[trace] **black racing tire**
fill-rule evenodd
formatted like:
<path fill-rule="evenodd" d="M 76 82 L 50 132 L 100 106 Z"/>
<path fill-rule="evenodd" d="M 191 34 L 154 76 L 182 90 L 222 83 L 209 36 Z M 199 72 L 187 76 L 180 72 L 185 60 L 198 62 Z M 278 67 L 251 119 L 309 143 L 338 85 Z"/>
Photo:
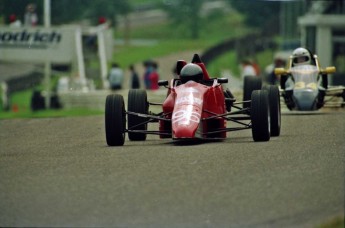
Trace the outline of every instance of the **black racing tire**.
<path fill-rule="evenodd" d="M 117 94 L 111 94 L 106 97 L 105 112 L 105 121 L 106 141 L 109 147 L 110 146 L 121 146 L 124 144 L 125 138 L 126 116 L 125 111 L 124 100 L 122 96 Z"/>
<path fill-rule="evenodd" d="M 145 90 L 139 89 L 130 89 L 128 95 L 128 111 L 131 112 L 137 113 L 146 114 L 148 113 L 148 109 L 147 94 Z M 140 124 L 147 121 L 147 118 L 137 116 L 129 114 L 128 115 L 128 136 L 130 140 L 135 141 L 142 141 L 146 140 L 146 134 L 142 133 L 130 132 L 130 130 L 137 130 L 146 131 L 147 129 L 147 123 L 143 124 Z"/>
<path fill-rule="evenodd" d="M 260 90 L 262 86 L 262 81 L 260 77 L 256 76 L 246 76 L 244 77 L 243 92 L 243 101 L 247 101 L 251 99 L 251 95 L 254 90 Z M 248 102 L 244 103 L 243 104 L 243 108 L 248 108 L 250 107 L 250 103 Z"/>
<path fill-rule="evenodd" d="M 270 118 L 269 105 L 268 94 L 266 90 L 255 90 L 252 92 L 251 99 L 251 112 L 252 130 L 252 134 L 253 140 L 257 142 L 264 141 L 269 141 L 270 139 Z"/>
<path fill-rule="evenodd" d="M 265 85 L 261 88 L 269 93 L 268 94 L 270 113 L 270 126 L 271 136 L 275 137 L 280 135 L 281 123 L 281 113 L 280 98 L 280 94 L 278 86 L 274 85 Z"/>

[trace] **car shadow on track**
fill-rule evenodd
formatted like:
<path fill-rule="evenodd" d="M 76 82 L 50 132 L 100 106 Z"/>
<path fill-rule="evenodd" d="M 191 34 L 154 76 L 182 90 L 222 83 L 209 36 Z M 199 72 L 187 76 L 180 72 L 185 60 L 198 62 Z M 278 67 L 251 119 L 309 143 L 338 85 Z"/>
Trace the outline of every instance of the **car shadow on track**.
<path fill-rule="evenodd" d="M 254 142 L 251 137 L 243 136 L 239 136 L 235 137 L 230 137 L 223 139 L 209 139 L 189 140 L 173 140 L 168 142 L 164 142 L 165 145 L 178 146 L 194 146 L 208 144 L 216 144 L 220 143 L 225 144 L 233 144 L 231 143 L 240 144 L 245 144 L 253 142 L 254 144 Z"/>
<path fill-rule="evenodd" d="M 311 115 L 309 116 L 316 115 L 335 115 L 343 112 L 336 111 L 330 110 L 324 111 L 326 110 L 318 110 L 316 111 L 290 111 L 282 112 L 281 115 L 288 116 L 298 116 Z"/>
<path fill-rule="evenodd" d="M 190 140 L 190 139 L 188 140 L 170 140 L 172 141 L 165 143 L 168 144 L 169 144 L 173 146 L 190 146 L 201 145 L 207 143 L 215 143 L 224 141 L 224 139 L 194 139 Z"/>

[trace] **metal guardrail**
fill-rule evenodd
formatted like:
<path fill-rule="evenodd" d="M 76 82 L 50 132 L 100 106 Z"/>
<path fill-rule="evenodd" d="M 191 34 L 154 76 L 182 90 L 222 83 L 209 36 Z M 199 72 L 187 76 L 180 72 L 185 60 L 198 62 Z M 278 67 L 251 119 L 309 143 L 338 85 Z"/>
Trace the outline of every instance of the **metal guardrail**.
<path fill-rule="evenodd" d="M 5 82 L 7 85 L 8 90 L 8 94 L 12 94 L 12 93 L 30 88 L 32 88 L 41 83 L 41 82 L 43 78 L 43 74 L 42 72 L 34 71 L 22 76 L 22 77 L 13 78 L 9 79 L 6 81 Z"/>
<path fill-rule="evenodd" d="M 41 83 L 43 78 L 43 73 L 40 71 L 37 70 L 33 71 L 29 71 L 27 72 L 12 78 L 8 78 L 8 79 L 1 82 L 1 90 L 2 106 L 3 110 L 9 110 L 11 105 L 11 100 L 10 98 L 13 93 L 27 89 L 32 88 L 33 88 Z"/>
<path fill-rule="evenodd" d="M 77 91 L 63 92 L 58 94 L 61 104 L 65 109 L 78 108 L 86 108 L 100 110 L 104 110 L 105 104 L 106 96 L 110 94 L 119 94 L 123 96 L 126 107 L 127 107 L 128 89 L 123 89 L 118 91 L 104 90 L 97 90 L 86 92 Z M 158 103 L 162 103 L 165 99 L 167 92 L 165 89 L 160 89 L 156 91 L 147 91 L 147 97 L 150 102 Z"/>
<path fill-rule="evenodd" d="M 216 45 L 210 48 L 203 53 L 201 57 L 203 61 L 206 65 L 217 57 L 223 54 L 232 50 L 236 51 L 239 60 L 256 53 L 264 50 L 268 48 L 272 49 L 276 49 L 277 45 L 271 37 L 264 36 L 258 33 L 253 33 L 243 37 L 230 39 Z"/>

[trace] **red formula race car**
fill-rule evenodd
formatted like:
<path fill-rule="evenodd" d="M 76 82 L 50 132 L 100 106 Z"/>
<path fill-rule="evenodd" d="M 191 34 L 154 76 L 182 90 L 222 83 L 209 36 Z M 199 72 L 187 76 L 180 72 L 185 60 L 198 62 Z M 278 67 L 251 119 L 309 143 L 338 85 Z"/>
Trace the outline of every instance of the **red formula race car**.
<path fill-rule="evenodd" d="M 148 102 L 146 91 L 138 89 L 129 90 L 128 99 L 128 105 L 126 110 L 123 97 L 118 94 L 107 95 L 105 109 L 105 119 L 106 141 L 109 146 L 122 146 L 125 141 L 125 135 L 128 134 L 128 138 L 133 141 L 141 141 L 146 140 L 146 134 L 155 134 L 160 136 L 160 138 L 171 138 L 176 141 L 187 140 L 226 139 L 226 132 L 247 129 L 251 129 L 254 141 L 268 141 L 271 136 L 279 136 L 280 132 L 280 116 L 279 91 L 276 86 L 267 87 L 261 90 L 255 90 L 251 92 L 251 99 L 245 101 L 237 102 L 233 95 L 228 89 L 224 90 L 222 84 L 227 83 L 229 80 L 222 78 L 210 78 L 206 69 L 199 56 L 195 54 L 191 63 L 181 60 L 177 62 L 176 69 L 179 78 L 169 81 L 160 81 L 159 85 L 167 88 L 167 96 L 161 104 Z M 148 109 L 153 105 L 160 105 L 162 109 L 161 113 L 153 113 Z M 147 125 L 153 122 L 159 122 L 159 130 L 148 130 Z M 232 122 L 233 126 L 229 128 L 227 122 Z"/>

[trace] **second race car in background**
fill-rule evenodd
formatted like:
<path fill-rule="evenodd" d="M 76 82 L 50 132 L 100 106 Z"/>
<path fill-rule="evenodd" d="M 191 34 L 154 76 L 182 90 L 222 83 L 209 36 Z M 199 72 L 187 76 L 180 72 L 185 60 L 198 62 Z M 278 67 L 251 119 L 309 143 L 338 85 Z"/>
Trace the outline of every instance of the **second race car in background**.
<path fill-rule="evenodd" d="M 274 72 L 280 79 L 281 94 L 288 109 L 300 111 L 315 111 L 325 106 L 340 107 L 345 107 L 345 86 L 328 86 L 328 75 L 333 73 L 336 71 L 335 67 L 331 67 L 321 68 L 317 55 L 313 55 L 313 60 L 314 64 L 295 66 L 292 63 L 292 55 L 290 58 L 290 62 L 287 69 L 283 68 L 276 68 Z"/>

